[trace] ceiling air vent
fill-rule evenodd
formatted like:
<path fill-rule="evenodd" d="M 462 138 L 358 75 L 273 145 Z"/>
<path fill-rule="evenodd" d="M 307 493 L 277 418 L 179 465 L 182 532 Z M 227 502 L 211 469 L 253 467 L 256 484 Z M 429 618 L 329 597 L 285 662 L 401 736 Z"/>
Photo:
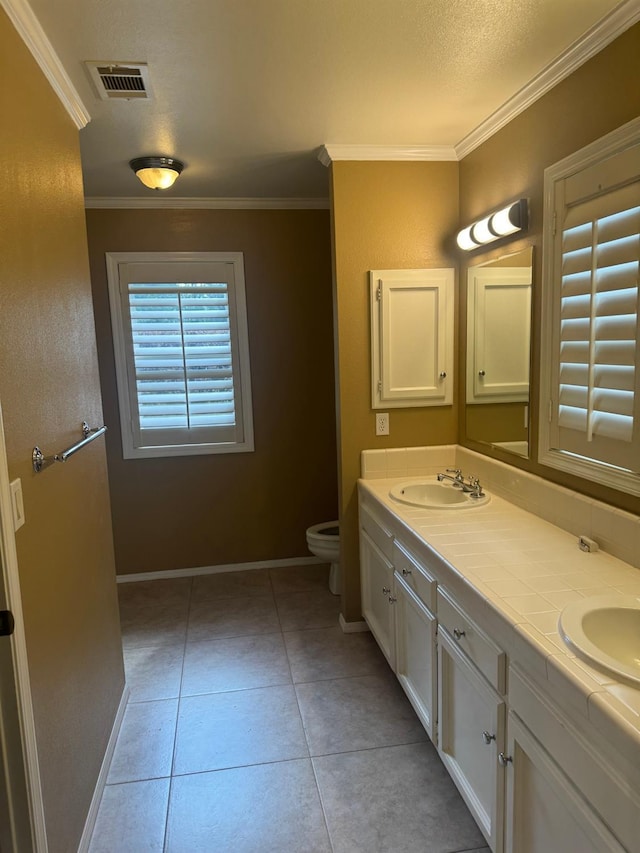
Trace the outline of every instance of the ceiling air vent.
<path fill-rule="evenodd" d="M 86 65 L 99 97 L 104 100 L 114 99 L 145 99 L 150 97 L 150 89 L 147 63 L 87 62 Z"/>

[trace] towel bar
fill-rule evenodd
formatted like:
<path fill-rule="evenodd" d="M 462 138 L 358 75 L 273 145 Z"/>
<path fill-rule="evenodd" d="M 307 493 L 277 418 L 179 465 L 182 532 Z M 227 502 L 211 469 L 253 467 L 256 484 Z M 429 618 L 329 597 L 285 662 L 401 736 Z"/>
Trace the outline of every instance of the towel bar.
<path fill-rule="evenodd" d="M 83 436 L 82 440 L 72 445 L 59 453 L 46 457 L 38 447 L 34 445 L 32 456 L 33 468 L 36 473 L 40 472 L 51 465 L 56 462 L 65 462 L 67 459 L 85 446 L 104 434 L 107 430 L 106 425 L 94 428 L 90 428 L 85 420 L 82 422 L 81 428 Z"/>

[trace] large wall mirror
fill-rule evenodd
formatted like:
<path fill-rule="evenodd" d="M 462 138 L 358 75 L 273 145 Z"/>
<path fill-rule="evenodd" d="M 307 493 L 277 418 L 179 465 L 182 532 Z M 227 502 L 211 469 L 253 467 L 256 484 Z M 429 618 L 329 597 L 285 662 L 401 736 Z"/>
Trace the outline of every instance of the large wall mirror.
<path fill-rule="evenodd" d="M 531 334 L 532 247 L 468 268 L 467 300 L 466 438 L 525 457 L 529 456 L 529 389 Z"/>

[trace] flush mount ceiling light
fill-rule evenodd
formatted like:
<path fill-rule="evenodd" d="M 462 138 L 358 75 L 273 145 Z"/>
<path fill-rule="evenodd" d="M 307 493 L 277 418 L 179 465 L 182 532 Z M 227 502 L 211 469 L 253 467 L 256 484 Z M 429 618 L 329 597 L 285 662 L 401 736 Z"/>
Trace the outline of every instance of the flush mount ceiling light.
<path fill-rule="evenodd" d="M 172 158 L 159 156 L 147 156 L 131 160 L 129 165 L 143 184 L 152 189 L 166 189 L 171 187 L 184 168 L 184 164 L 180 161 Z"/>
<path fill-rule="evenodd" d="M 460 231 L 457 236 L 457 244 L 462 250 L 469 251 L 491 242 L 526 229 L 528 225 L 528 199 L 523 198 L 485 217 Z"/>

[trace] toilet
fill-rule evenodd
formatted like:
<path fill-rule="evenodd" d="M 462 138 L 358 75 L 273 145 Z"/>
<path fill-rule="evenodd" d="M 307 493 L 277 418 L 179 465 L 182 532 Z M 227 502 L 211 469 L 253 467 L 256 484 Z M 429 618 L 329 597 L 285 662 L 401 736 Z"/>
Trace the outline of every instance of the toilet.
<path fill-rule="evenodd" d="M 331 563 L 329 578 L 329 589 L 335 595 L 340 595 L 340 568 L 339 564 L 340 554 L 339 522 L 336 520 L 315 525 L 308 528 L 306 532 L 307 545 L 312 554 L 323 560 Z"/>

